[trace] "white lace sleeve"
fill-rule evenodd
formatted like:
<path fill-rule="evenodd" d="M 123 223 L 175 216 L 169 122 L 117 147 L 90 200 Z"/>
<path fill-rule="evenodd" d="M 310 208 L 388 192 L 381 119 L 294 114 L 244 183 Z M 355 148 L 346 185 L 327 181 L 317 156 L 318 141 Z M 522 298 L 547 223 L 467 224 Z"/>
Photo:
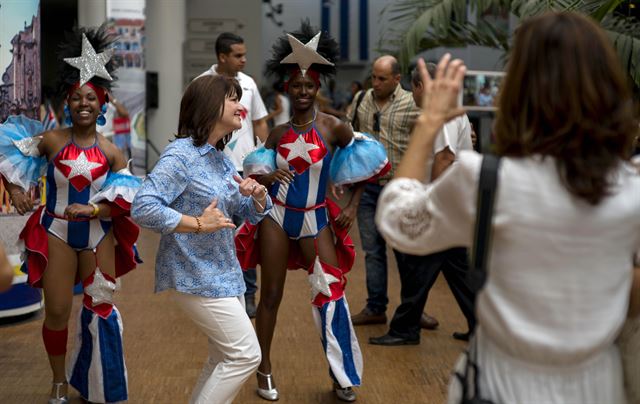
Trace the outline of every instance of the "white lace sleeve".
<path fill-rule="evenodd" d="M 21 139 L 22 140 L 13 141 L 13 143 L 20 151 L 24 156 L 31 157 L 40 157 L 40 152 L 38 148 L 39 145 L 42 140 L 42 136 L 32 136 L 34 137 L 29 137 Z"/>
<path fill-rule="evenodd" d="M 477 189 L 477 179 L 480 161 L 479 155 L 466 152 L 462 159 L 450 166 L 433 184 L 426 185 L 416 180 L 404 178 L 395 179 L 387 184 L 381 195 L 377 206 L 376 221 L 380 233 L 393 248 L 406 253 L 417 255 L 424 255 L 454 247 L 469 247 L 472 241 L 472 230 L 475 219 L 475 208 Z"/>

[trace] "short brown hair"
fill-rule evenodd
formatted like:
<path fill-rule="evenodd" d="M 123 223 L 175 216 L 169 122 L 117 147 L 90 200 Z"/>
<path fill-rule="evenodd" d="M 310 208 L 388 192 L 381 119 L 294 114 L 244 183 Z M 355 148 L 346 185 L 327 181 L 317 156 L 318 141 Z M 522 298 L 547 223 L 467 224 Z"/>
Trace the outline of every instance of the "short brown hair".
<path fill-rule="evenodd" d="M 596 206 L 608 194 L 611 184 L 610 174 L 622 160 L 629 158 L 633 138 L 639 129 L 633 115 L 633 105 L 629 84 L 610 42 L 603 30 L 587 17 L 575 13 L 564 12 L 544 14 L 524 21 L 516 32 L 506 76 L 499 97 L 495 129 L 497 154 L 508 156 L 521 157 L 537 154 L 554 157 L 561 180 L 570 193 Z"/>
<path fill-rule="evenodd" d="M 242 90 L 237 80 L 219 75 L 207 75 L 197 78 L 189 84 L 183 95 L 181 102 L 177 138 L 184 138 L 191 137 L 195 146 L 199 147 L 206 143 L 210 134 L 224 111 L 225 99 L 235 95 L 240 99 L 242 95 Z M 215 148 L 222 150 L 230 137 L 230 133 L 219 141 Z"/>

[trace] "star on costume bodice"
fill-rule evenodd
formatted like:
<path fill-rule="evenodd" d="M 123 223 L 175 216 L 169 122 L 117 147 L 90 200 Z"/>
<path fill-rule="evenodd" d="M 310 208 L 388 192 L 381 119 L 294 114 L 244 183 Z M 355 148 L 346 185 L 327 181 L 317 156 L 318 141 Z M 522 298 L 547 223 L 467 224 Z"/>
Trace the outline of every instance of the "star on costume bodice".
<path fill-rule="evenodd" d="M 105 174 L 109 171 L 109 163 L 106 157 L 97 144 L 87 148 L 80 148 L 74 143 L 68 143 L 56 156 L 53 161 L 55 167 L 68 181 L 78 192 L 82 192 L 86 187 L 98 180 L 101 184 L 94 184 L 94 187 L 99 189 L 105 178 Z"/>
<path fill-rule="evenodd" d="M 313 126 L 309 131 L 303 134 L 298 134 L 291 128 L 281 137 L 277 149 L 277 153 L 281 155 L 295 170 L 299 174 L 303 173 L 311 166 L 323 160 L 328 151 L 322 139 Z"/>

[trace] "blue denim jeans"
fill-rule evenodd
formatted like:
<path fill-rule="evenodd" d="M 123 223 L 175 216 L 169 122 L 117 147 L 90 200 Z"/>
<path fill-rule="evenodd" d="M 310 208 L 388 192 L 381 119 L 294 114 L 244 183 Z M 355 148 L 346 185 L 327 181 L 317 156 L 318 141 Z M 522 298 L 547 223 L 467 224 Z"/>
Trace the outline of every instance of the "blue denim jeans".
<path fill-rule="evenodd" d="M 377 314 L 385 312 L 388 304 L 387 286 L 388 282 L 388 271 L 387 264 L 386 243 L 378 231 L 375 224 L 375 217 L 377 202 L 383 186 L 375 184 L 367 184 L 361 198 L 357 214 L 358 224 L 361 241 L 365 256 L 366 285 L 368 294 L 367 303 L 367 308 Z"/>

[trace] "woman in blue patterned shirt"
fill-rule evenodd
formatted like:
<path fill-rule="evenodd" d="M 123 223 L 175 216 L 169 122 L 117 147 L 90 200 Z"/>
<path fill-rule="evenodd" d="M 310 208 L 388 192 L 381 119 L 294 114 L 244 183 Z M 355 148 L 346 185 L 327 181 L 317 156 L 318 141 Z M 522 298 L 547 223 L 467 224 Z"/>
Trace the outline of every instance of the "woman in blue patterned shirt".
<path fill-rule="evenodd" d="M 177 139 L 165 149 L 155 167 L 145 180 L 133 203 L 132 216 L 140 225 L 162 233 L 156 261 L 156 293 L 170 288 L 175 302 L 208 337 L 210 354 L 192 396 L 192 403 L 231 403 L 246 380 L 256 369 L 262 358 L 255 332 L 244 308 L 245 286 L 240 266 L 235 253 L 233 216 L 238 215 L 254 223 L 259 222 L 271 207 L 271 201 L 264 187 L 251 178 L 243 179 L 238 176 L 233 164 L 222 151 L 232 131 L 240 128 L 243 109 L 239 101 L 242 91 L 237 81 L 223 76 L 204 76 L 193 81 L 185 91 L 181 104 Z"/>

